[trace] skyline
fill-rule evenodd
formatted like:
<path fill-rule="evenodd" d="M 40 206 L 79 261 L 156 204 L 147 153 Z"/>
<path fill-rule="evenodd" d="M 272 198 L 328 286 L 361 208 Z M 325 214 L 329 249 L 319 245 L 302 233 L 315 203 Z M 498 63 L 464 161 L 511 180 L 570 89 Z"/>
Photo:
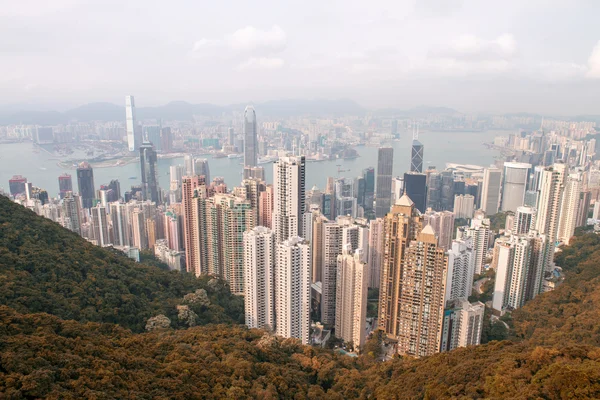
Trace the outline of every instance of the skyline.
<path fill-rule="evenodd" d="M 128 3 L 62 0 L 50 4 L 33 0 L 11 5 L 0 10 L 0 33 L 13 39 L 1 46 L 5 60 L 0 70 L 0 106 L 25 104 L 64 109 L 98 99 L 120 104 L 124 94 L 133 93 L 140 99 L 139 106 L 150 106 L 178 99 L 194 103 L 250 103 L 283 98 L 350 98 L 370 109 L 388 107 L 405 109 L 424 104 L 441 105 L 467 112 L 507 113 L 520 111 L 558 115 L 594 114 L 600 95 L 600 27 L 594 24 L 600 5 L 588 0 L 543 2 L 539 0 L 524 3 L 513 1 L 487 5 L 472 0 L 379 2 L 368 7 L 356 2 L 319 4 L 263 2 L 252 4 L 236 2 L 225 7 L 219 4 L 202 6 L 183 0 L 165 7 L 134 1 Z"/>

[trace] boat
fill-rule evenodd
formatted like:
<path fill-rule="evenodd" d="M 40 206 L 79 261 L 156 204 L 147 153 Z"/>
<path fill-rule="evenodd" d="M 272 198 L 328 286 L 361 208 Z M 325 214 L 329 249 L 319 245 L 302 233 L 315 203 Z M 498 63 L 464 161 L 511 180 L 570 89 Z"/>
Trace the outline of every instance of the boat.
<path fill-rule="evenodd" d="M 131 176 L 133 177 L 129 177 L 129 179 L 134 180 L 132 179 L 137 179 L 137 176 Z"/>
<path fill-rule="evenodd" d="M 235 159 L 243 157 L 243 155 L 241 154 L 229 154 L 227 157 L 230 159 Z"/>

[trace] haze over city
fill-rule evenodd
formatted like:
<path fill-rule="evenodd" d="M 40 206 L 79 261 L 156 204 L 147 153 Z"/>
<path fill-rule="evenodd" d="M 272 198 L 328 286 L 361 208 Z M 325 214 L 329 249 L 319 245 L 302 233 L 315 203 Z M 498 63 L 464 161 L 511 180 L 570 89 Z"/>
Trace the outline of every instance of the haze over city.
<path fill-rule="evenodd" d="M 0 46 L 3 59 L 0 70 L 0 110 L 42 109 L 63 110 L 91 102 L 104 101 L 121 104 L 124 93 L 135 93 L 140 106 L 160 105 L 177 99 L 195 103 L 232 104 L 292 98 L 349 98 L 368 108 L 410 108 L 421 105 L 446 106 L 465 112 L 532 112 L 557 115 L 595 114 L 600 100 L 600 28 L 596 20 L 600 7 L 596 1 L 514 1 L 490 2 L 459 0 L 309 2 L 243 1 L 200 3 L 192 1 L 161 3 L 142 1 L 123 1 L 28 0 L 4 4 L 0 9 L 0 34 L 7 39 Z"/>

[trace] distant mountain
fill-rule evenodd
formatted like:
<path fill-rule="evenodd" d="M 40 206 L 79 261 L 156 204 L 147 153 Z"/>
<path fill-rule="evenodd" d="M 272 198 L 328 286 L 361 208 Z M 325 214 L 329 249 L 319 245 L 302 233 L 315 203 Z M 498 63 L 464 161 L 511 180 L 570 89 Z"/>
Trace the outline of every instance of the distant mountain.
<path fill-rule="evenodd" d="M 27 124 L 50 125 L 63 124 L 73 121 L 85 122 L 94 121 L 118 121 L 126 119 L 124 107 L 110 103 L 99 102 L 84 105 L 62 113 L 54 111 L 20 111 L 15 113 L 13 109 L 8 112 L 0 110 L 0 124 Z M 282 117 L 308 115 L 323 116 L 361 115 L 365 113 L 365 109 L 352 100 L 342 99 L 338 100 L 281 100 L 257 103 L 255 107 L 260 117 Z M 150 107 L 136 107 L 136 113 L 139 120 L 151 119 L 174 120 L 192 120 L 195 116 L 216 117 L 225 113 L 242 112 L 247 104 L 237 104 L 225 106 L 221 106 L 210 104 L 193 104 L 182 101 L 174 101 L 162 106 Z"/>
<path fill-rule="evenodd" d="M 450 108 L 444 107 L 420 106 L 405 110 L 390 108 L 376 110 L 375 114 L 379 116 L 383 116 L 399 118 L 415 118 L 424 117 L 432 115 L 463 115 L 458 111 Z"/>

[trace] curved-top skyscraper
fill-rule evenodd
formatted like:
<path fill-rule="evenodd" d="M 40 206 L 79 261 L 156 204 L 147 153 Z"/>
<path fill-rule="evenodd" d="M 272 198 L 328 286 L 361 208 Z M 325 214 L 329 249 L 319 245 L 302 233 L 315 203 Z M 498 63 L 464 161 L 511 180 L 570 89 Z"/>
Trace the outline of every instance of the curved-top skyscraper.
<path fill-rule="evenodd" d="M 244 167 L 253 167 L 257 166 L 257 129 L 256 114 L 253 106 L 246 106 L 244 113 L 244 161 Z"/>

